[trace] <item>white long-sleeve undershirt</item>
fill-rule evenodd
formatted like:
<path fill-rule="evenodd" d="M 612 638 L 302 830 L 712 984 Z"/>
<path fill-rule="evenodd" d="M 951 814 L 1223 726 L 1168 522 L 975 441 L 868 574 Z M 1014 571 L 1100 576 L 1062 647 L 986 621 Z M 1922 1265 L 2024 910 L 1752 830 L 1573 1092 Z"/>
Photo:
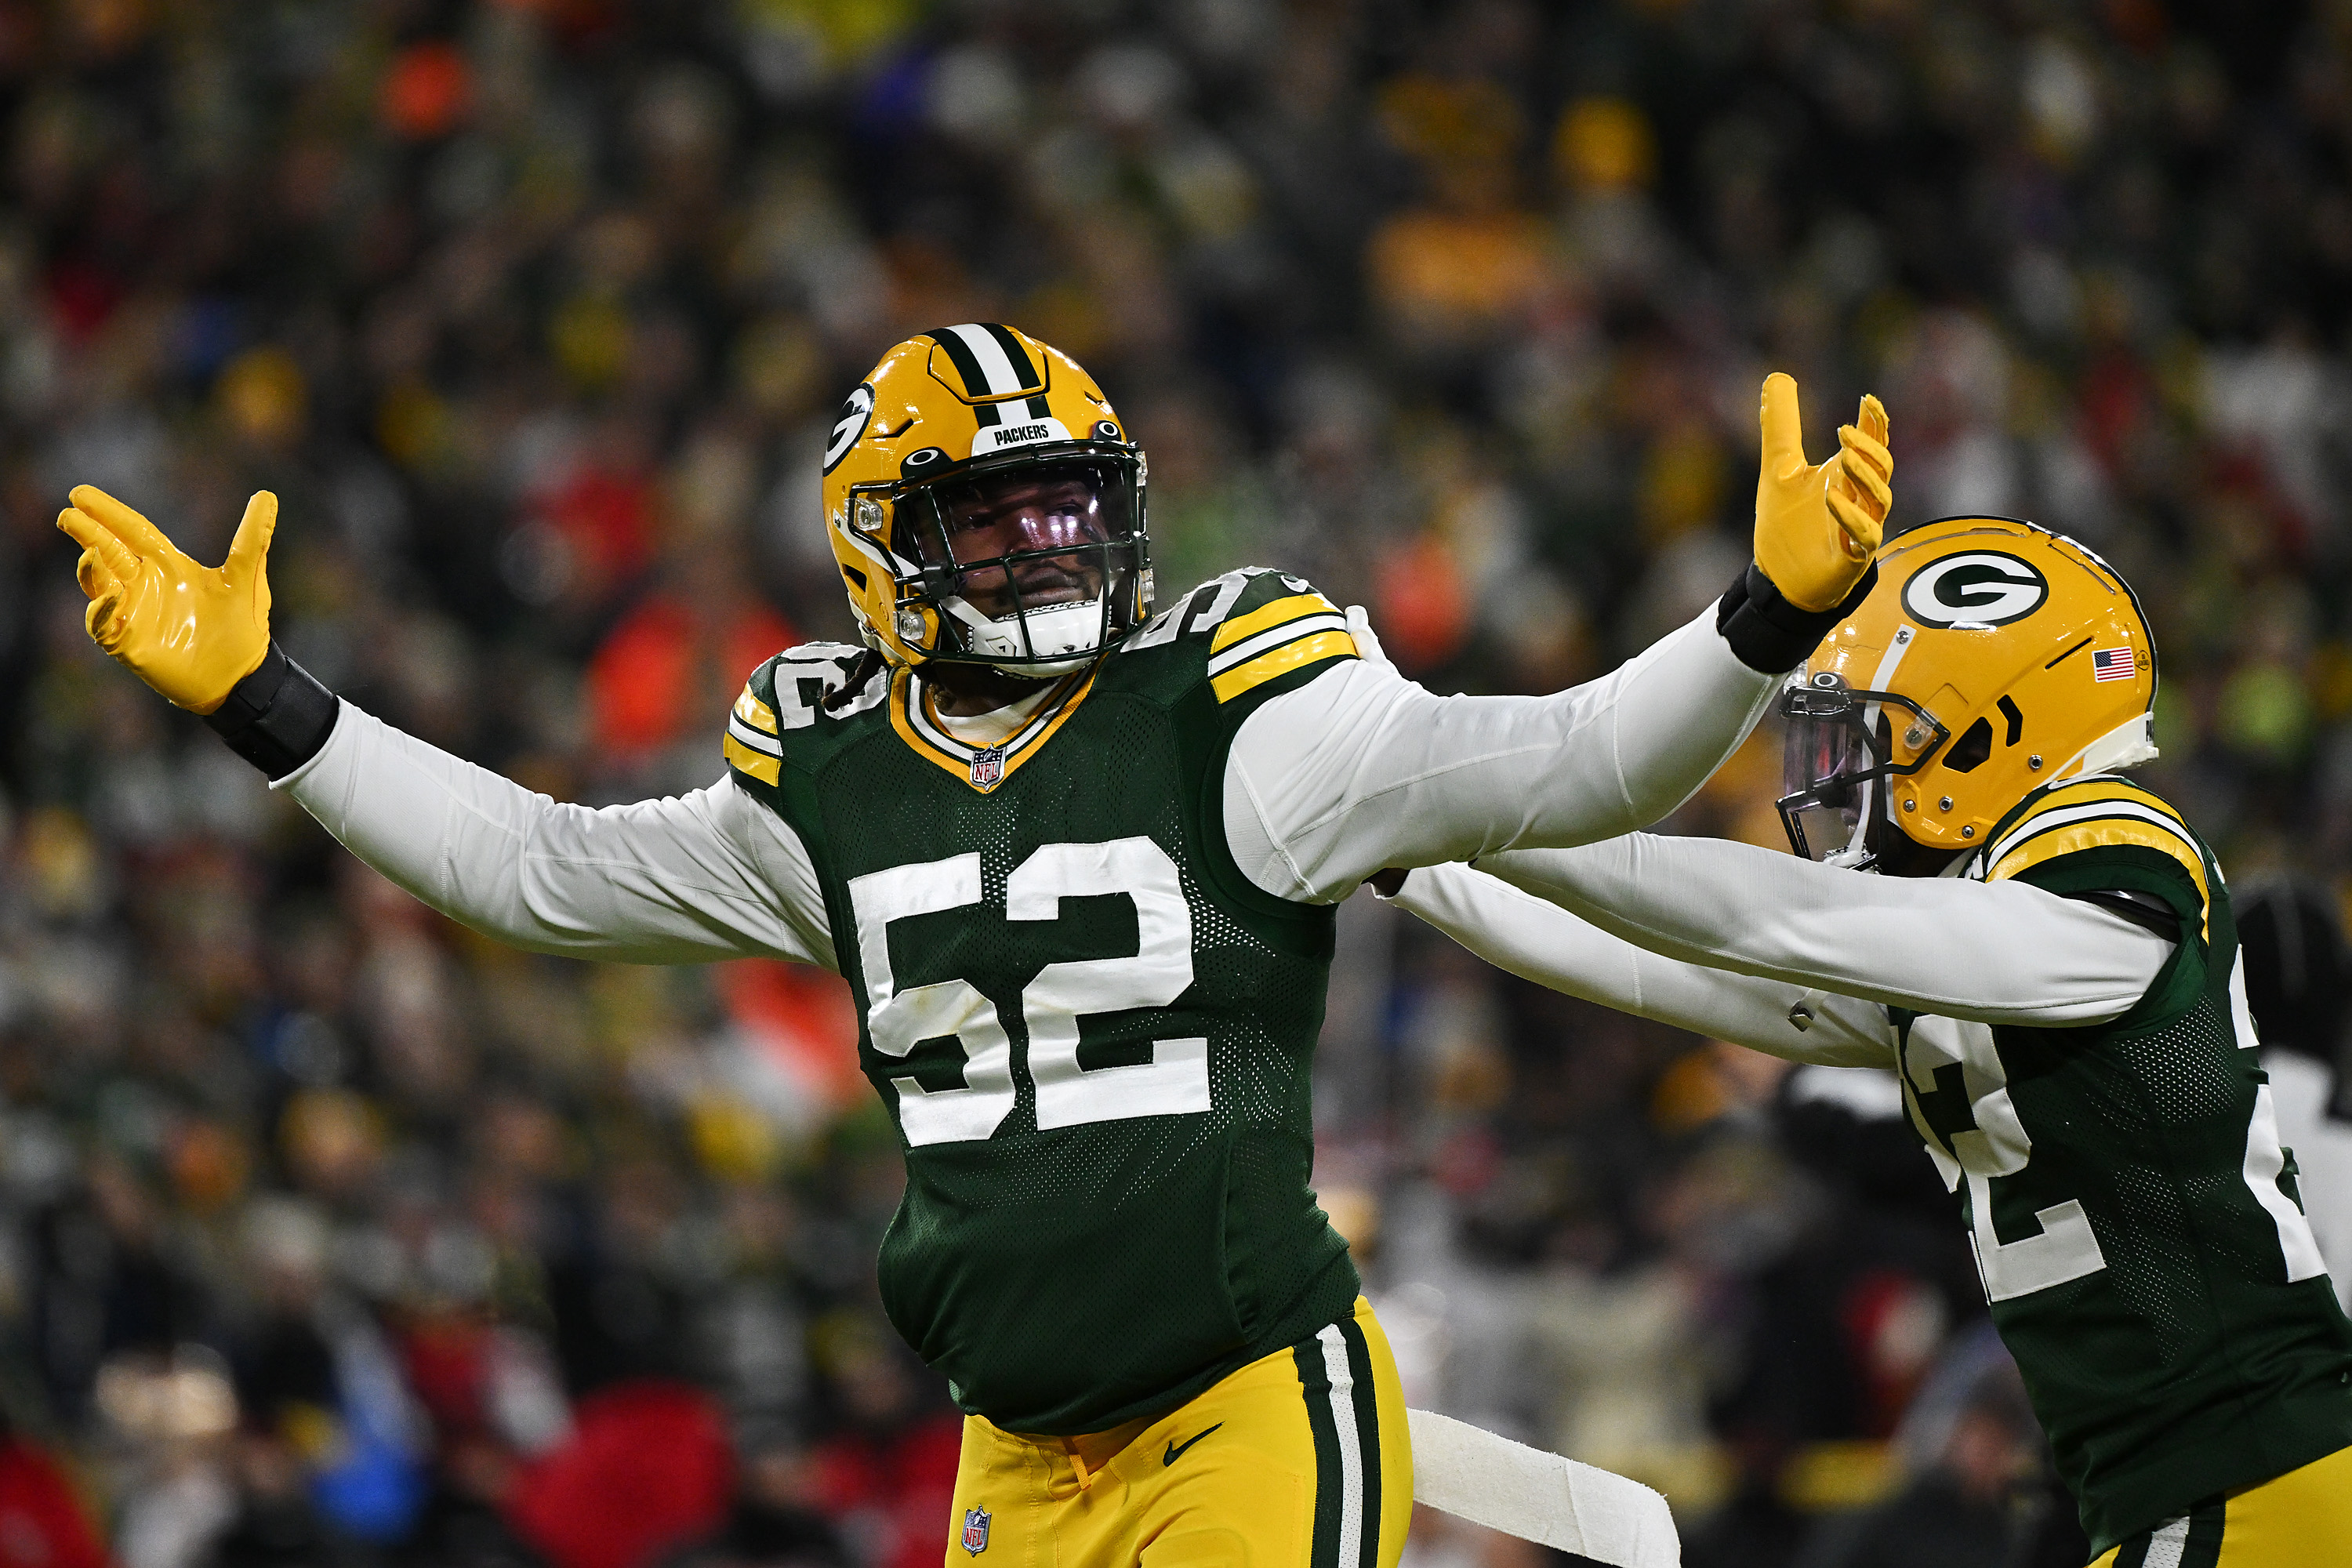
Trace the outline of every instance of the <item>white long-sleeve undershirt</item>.
<path fill-rule="evenodd" d="M 736 788 L 730 776 L 687 795 L 595 809 L 562 804 L 407 735 L 344 700 L 328 743 L 308 763 L 271 784 L 289 794 L 354 854 L 428 905 L 492 937 L 533 951 L 636 962 L 687 963 L 745 956 L 772 956 L 837 967 L 818 882 L 806 850 L 788 825 Z"/>
<path fill-rule="evenodd" d="M 1576 848 L 1517 850 L 1481 858 L 1479 868 L 1608 932 L 1668 959 L 1927 1014 L 1989 1024 L 2070 1026 L 2116 1018 L 2141 1000 L 2173 951 L 2173 942 L 2103 908 L 2016 881 L 1989 883 L 1956 877 L 1921 880 L 1854 873 L 1751 846 L 1717 840 L 1632 834 Z M 1493 900 L 1489 919 L 1525 918 L 1521 905 Z"/>
<path fill-rule="evenodd" d="M 1431 864 L 1528 844 L 1577 844 L 1661 817 L 1687 797 L 1749 731 L 1776 682 L 1741 664 L 1702 616 L 1601 680 L 1545 698 L 1440 698 L 1402 679 L 1379 657 L 1338 664 L 1305 687 L 1267 702 L 1242 724 L 1230 751 L 1223 795 L 1225 830 L 1238 863 L 1260 888 L 1299 902 L 1335 902 L 1383 866 Z M 357 855 L 436 909 L 501 940 L 533 950 L 644 962 L 689 962 L 751 954 L 835 963 L 826 912 L 810 857 L 791 826 L 735 788 L 730 777 L 685 796 L 597 809 L 562 805 L 395 730 L 345 701 L 329 742 L 308 763 L 277 783 Z"/>
<path fill-rule="evenodd" d="M 1235 862 L 1260 889 L 1297 902 L 1338 902 L 1380 869 L 1465 860 L 1518 846 L 1581 844 L 1629 832 L 1664 817 L 1690 797 L 1753 727 L 1779 681 L 1742 666 L 1714 628 L 1711 608 L 1599 680 L 1544 697 L 1440 697 L 1404 679 L 1387 662 L 1359 616 L 1351 616 L 1364 657 L 1261 706 L 1236 732 L 1224 781 L 1223 817 Z"/>
<path fill-rule="evenodd" d="M 1718 970 L 1660 955 L 1608 932 L 1553 904 L 1465 865 L 1443 865 L 1413 870 L 1393 901 L 1495 965 L 1545 987 L 1624 1012 L 1797 1061 L 1831 1066 L 1893 1066 L 1894 1028 L 1882 1006 L 1817 988 Z"/>

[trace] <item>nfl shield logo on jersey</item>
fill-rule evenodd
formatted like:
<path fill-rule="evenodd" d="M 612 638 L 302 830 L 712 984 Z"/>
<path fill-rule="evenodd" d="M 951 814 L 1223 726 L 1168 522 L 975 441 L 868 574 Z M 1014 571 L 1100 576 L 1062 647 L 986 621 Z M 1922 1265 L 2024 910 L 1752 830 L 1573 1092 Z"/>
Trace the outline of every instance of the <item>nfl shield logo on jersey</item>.
<path fill-rule="evenodd" d="M 962 1528 L 961 1543 L 968 1553 L 976 1556 L 987 1548 L 992 1515 L 982 1507 L 973 1507 L 965 1512 Z"/>
<path fill-rule="evenodd" d="M 971 758 L 970 765 L 970 779 L 972 786 L 985 791 L 999 784 L 1003 774 L 1004 752 L 1001 747 L 990 747 L 976 752 Z"/>

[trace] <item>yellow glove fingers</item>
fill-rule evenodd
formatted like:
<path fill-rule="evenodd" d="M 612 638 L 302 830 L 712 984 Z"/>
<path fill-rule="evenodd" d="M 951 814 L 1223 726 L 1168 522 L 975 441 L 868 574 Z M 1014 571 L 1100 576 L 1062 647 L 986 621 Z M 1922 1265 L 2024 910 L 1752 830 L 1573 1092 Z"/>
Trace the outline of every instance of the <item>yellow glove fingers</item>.
<path fill-rule="evenodd" d="M 1762 384 L 1759 416 L 1764 476 L 1781 479 L 1806 466 L 1802 440 L 1801 413 L 1797 384 L 1787 373 L 1774 372 Z"/>
<path fill-rule="evenodd" d="M 1819 466 L 1805 461 L 1797 384 L 1791 377 L 1777 372 L 1764 382 L 1759 415 L 1762 440 L 1754 544 L 1756 563 L 1790 603 L 1808 612 L 1827 611 L 1841 603 L 1863 574 L 1883 539 L 1892 500 L 1892 461 L 1885 409 L 1874 396 L 1862 399 L 1855 424 L 1839 430 L 1839 451 Z"/>
<path fill-rule="evenodd" d="M 267 557 L 278 511 L 278 500 L 272 491 L 257 491 L 249 500 L 221 571 L 232 592 L 246 596 L 266 648 L 271 596 L 267 575 Z"/>
<path fill-rule="evenodd" d="M 1874 395 L 1865 394 L 1861 400 L 1857 422 L 1862 430 L 1883 447 L 1886 444 L 1890 434 L 1889 419 L 1884 405 Z"/>
<path fill-rule="evenodd" d="M 73 505 L 115 536 L 139 556 L 162 555 L 168 557 L 179 553 L 165 535 L 143 515 L 92 485 L 76 486 L 68 494 Z"/>
<path fill-rule="evenodd" d="M 1838 460 L 1838 468 L 1850 496 L 1868 506 L 1883 520 L 1892 507 L 1892 490 L 1885 472 L 1865 448 L 1849 443 L 1843 446 Z M 1843 437 L 1853 429 L 1849 426 L 1840 432 Z M 1867 440 L 1855 432 L 1858 440 Z"/>
<path fill-rule="evenodd" d="M 127 624 L 119 613 L 124 592 L 123 586 L 118 582 L 91 599 L 85 611 L 85 626 L 92 640 L 104 651 L 112 656 L 120 648 Z"/>
<path fill-rule="evenodd" d="M 272 539 L 278 509 L 278 499 L 272 491 L 261 490 L 251 496 L 223 566 L 224 573 L 233 584 L 249 577 L 258 577 L 265 572 L 267 553 Z"/>
<path fill-rule="evenodd" d="M 1829 511 L 1843 531 L 1839 543 L 1849 559 L 1858 562 L 1867 561 L 1883 542 L 1883 525 L 1881 520 L 1872 516 L 1867 510 L 1832 483 L 1826 492 Z"/>
<path fill-rule="evenodd" d="M 123 580 L 106 563 L 96 549 L 86 549 L 77 561 L 77 582 L 88 598 L 94 601 L 110 592 L 120 595 L 123 588 Z"/>
<path fill-rule="evenodd" d="M 1893 461 L 1891 453 L 1884 441 L 1853 426 L 1841 426 L 1838 433 L 1842 449 L 1850 458 L 1865 463 L 1880 483 L 1891 479 Z"/>
<path fill-rule="evenodd" d="M 111 532 L 83 511 L 69 508 L 60 512 L 58 521 L 58 528 L 84 548 L 86 556 L 94 553 L 115 577 L 127 581 L 138 574 L 142 559 Z"/>

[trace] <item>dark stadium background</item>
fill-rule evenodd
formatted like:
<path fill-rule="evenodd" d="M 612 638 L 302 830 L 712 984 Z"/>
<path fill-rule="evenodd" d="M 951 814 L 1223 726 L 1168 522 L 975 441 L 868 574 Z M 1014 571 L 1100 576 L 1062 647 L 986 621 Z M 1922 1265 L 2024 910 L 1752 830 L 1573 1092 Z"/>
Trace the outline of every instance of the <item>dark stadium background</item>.
<path fill-rule="evenodd" d="M 1146 442 L 1162 590 L 1251 561 L 1284 566 L 1370 610 L 1395 659 L 1437 688 L 1538 691 L 1597 673 L 1711 599 L 1744 558 L 1759 375 L 1795 372 L 1817 447 L 1867 388 L 1893 411 L 1900 521 L 1968 510 L 2032 516 L 2106 552 L 2147 601 L 2163 658 L 2155 783 L 2215 841 L 2233 878 L 2288 868 L 2341 892 L 2352 862 L 2352 5 L 2109 0 L 1623 0 L 1617 4 L 1034 0 L 13 1 L 0 5 L 0 1564 L 936 1564 L 957 1440 L 942 1386 L 903 1352 L 876 1306 L 870 1258 L 898 1181 L 893 1136 L 850 1061 L 837 983 L 768 964 L 663 973 L 516 956 L 423 912 L 89 645 L 57 512 L 74 482 L 103 484 L 214 561 L 251 489 L 279 492 L 275 626 L 298 659 L 372 711 L 561 797 L 604 803 L 710 782 L 726 702 L 767 652 L 849 627 L 816 515 L 816 457 L 840 396 L 904 332 L 971 319 L 1011 321 L 1078 355 Z M 1362 899 L 1348 906 L 1321 1071 L 1319 1185 L 1363 1258 L 1416 1400 L 1651 1480 L 1675 1501 L 1694 1568 L 2077 1564 L 1947 1203 L 1877 1078 L 1778 1065 L 1530 990 Z M 1776 841 L 1769 737 L 1743 755 L 1675 826 Z M 1558 1560 L 1423 1515 L 1417 1568 Z"/>

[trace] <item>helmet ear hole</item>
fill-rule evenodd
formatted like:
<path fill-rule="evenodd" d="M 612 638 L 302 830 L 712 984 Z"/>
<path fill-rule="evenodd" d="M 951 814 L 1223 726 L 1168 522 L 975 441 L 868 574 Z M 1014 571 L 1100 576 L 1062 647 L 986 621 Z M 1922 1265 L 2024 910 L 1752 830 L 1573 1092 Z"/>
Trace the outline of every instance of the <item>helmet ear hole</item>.
<path fill-rule="evenodd" d="M 1992 745 L 1992 730 L 1989 718 L 1979 717 L 1951 747 L 1945 756 L 1945 766 L 1954 772 L 1967 774 L 1989 760 Z"/>

